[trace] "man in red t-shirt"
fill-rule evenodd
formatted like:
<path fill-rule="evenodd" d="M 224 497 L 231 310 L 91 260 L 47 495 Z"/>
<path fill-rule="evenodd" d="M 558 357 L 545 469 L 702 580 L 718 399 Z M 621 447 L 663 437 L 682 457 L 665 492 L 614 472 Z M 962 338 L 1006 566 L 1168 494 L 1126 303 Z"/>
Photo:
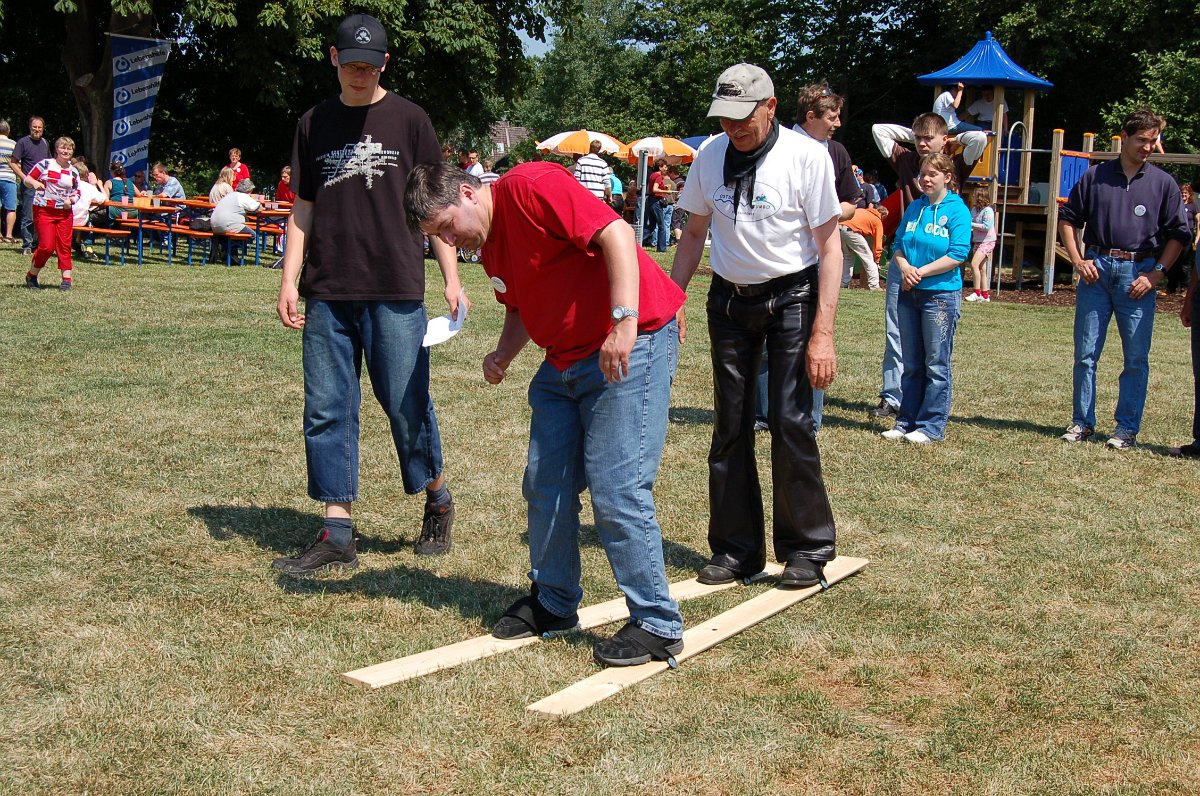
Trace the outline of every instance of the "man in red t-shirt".
<path fill-rule="evenodd" d="M 511 606 L 492 631 L 500 639 L 566 631 L 577 626 L 580 599 L 579 496 L 585 487 L 590 491 L 596 530 L 629 608 L 630 620 L 616 635 L 595 645 L 594 656 L 601 664 L 628 665 L 670 658 L 682 649 L 682 617 L 669 593 L 652 491 L 667 430 L 670 385 L 677 361 L 677 314 L 685 295 L 635 243 L 630 227 L 561 166 L 545 162 L 522 164 L 489 186 L 451 165 L 418 165 L 410 176 L 404 202 L 411 225 L 455 248 L 481 249 L 482 264 L 507 315 L 496 348 L 483 359 L 483 373 L 489 383 L 500 384 L 517 355 L 531 339 L 547 353 L 528 389 L 532 416 L 524 492 L 527 498 L 532 593 Z"/>

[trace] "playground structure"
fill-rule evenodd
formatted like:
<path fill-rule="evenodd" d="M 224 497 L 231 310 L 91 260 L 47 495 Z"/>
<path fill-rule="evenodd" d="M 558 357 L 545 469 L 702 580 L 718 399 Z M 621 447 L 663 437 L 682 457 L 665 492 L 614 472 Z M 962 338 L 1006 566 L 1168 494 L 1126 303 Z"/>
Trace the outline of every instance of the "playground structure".
<path fill-rule="evenodd" d="M 1013 62 L 989 31 L 966 55 L 942 70 L 917 77 L 919 83 L 933 86 L 936 98 L 946 85 L 960 84 L 993 90 L 993 125 L 985 151 L 975 165 L 967 182 L 990 186 L 992 203 L 997 215 L 998 240 L 993 277 L 997 293 L 1007 244 L 1011 242 L 1012 272 L 1017 289 L 1022 288 L 1024 267 L 1035 264 L 1028 256 L 1040 248 L 1043 290 L 1047 295 L 1053 292 L 1055 262 L 1060 258 L 1069 265 L 1066 252 L 1058 240 L 1058 216 L 1060 206 L 1067 201 L 1072 188 L 1093 162 L 1120 157 L 1120 137 L 1113 136 L 1110 151 L 1094 151 L 1095 133 L 1083 133 L 1081 150 L 1064 149 L 1065 131 L 1055 128 L 1050 149 L 1031 148 L 1034 128 L 1036 93 L 1050 89 L 1054 85 L 1028 72 Z M 1006 88 L 1023 89 L 1022 116 L 1004 130 L 1004 101 Z M 1200 165 L 1200 154 L 1153 154 L 1150 162 Z M 1033 180 L 1032 156 L 1049 155 L 1045 181 Z"/>

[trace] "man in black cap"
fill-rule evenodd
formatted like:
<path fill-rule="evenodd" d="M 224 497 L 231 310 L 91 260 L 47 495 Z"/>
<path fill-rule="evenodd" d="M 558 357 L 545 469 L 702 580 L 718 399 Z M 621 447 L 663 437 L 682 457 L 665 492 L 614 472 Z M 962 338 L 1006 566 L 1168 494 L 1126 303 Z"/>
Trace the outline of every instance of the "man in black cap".
<path fill-rule="evenodd" d="M 833 336 L 842 265 L 838 220 L 842 211 L 835 189 L 833 161 L 817 140 L 778 125 L 773 82 L 762 68 L 744 63 L 728 68 L 718 79 L 708 116 L 719 118 L 725 135 L 713 140 L 697 154 L 677 205 L 690 214 L 672 269 L 671 278 L 685 290 L 698 265 L 710 228 L 713 277 L 707 303 L 714 375 L 714 431 L 709 456 L 711 510 L 708 537 L 713 557 L 698 575 L 702 583 L 723 583 L 760 572 L 766 560 L 764 513 L 754 450 L 755 384 L 765 346 L 770 371 L 768 385 L 772 456 L 774 555 L 787 564 L 780 582 L 789 586 L 808 586 L 820 582 L 824 563 L 836 557 L 834 521 L 822 476 L 812 417 L 812 390 L 827 388 L 837 374 Z"/>
<path fill-rule="evenodd" d="M 429 390 L 429 354 L 422 344 L 426 328 L 425 273 L 421 235 L 405 227 L 404 193 L 409 173 L 417 164 L 442 162 L 441 149 L 428 116 L 420 107 L 380 86 L 380 75 L 388 65 L 387 34 L 379 20 L 359 13 L 342 20 L 329 55 L 341 88 L 340 94 L 310 109 L 298 122 L 292 158 L 292 182 L 297 197 L 290 218 L 277 311 L 286 328 L 303 329 L 304 429 L 310 497 L 325 504 L 325 524 L 311 544 L 297 556 L 277 559 L 272 566 L 289 575 L 304 575 L 330 568 L 352 568 L 358 565 L 350 508 L 358 496 L 358 446 L 361 363 L 365 359 L 374 393 L 389 418 L 406 493 L 427 492 L 421 535 L 416 544 L 417 554 L 442 554 L 450 551 L 454 506 L 444 478 L 440 436 Z M 453 315 L 457 315 L 461 288 L 455 252 L 440 241 L 430 241 L 445 280 L 445 296 Z M 298 307 L 300 295 L 307 301 L 302 315 Z"/>

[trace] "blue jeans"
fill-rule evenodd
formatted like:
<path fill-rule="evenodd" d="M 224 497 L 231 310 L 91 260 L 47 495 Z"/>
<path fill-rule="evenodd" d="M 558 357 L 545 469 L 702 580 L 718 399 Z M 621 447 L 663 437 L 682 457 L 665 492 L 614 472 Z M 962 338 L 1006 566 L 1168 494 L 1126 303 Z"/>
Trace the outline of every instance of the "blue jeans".
<path fill-rule="evenodd" d="M 898 319 L 903 348 L 902 398 L 895 427 L 906 432 L 921 431 L 932 440 L 944 439 L 952 398 L 951 359 L 955 331 L 961 308 L 961 290 L 943 291 L 913 289 L 899 292 Z"/>
<path fill-rule="evenodd" d="M 902 280 L 899 267 L 892 261 L 887 273 L 885 301 L 885 345 L 882 363 L 882 386 L 880 397 L 893 407 L 899 407 L 902 400 L 902 380 L 903 372 L 902 349 L 898 315 L 898 306 Z"/>
<path fill-rule="evenodd" d="M 38 240 L 37 233 L 33 221 L 33 202 L 35 190 L 22 185 L 20 205 L 17 222 L 20 232 L 24 248 L 36 248 Z"/>
<path fill-rule="evenodd" d="M 677 602 L 670 597 L 662 549 L 662 537 L 652 493 L 667 432 L 670 387 L 678 359 L 678 329 L 674 320 L 655 332 L 639 334 L 629 358 L 629 374 L 619 383 L 607 383 L 599 367 L 599 351 L 561 371 L 544 361 L 529 385 L 529 402 L 532 412 L 527 466 L 522 489 L 528 505 L 528 532 L 531 566 L 530 579 L 538 585 L 538 598 L 546 609 L 559 616 L 571 615 L 582 600 L 579 536 L 580 494 L 589 489 L 596 531 L 629 608 L 630 619 L 647 631 L 664 638 L 680 638 L 683 625 Z"/>
<path fill-rule="evenodd" d="M 1124 431 L 1135 436 L 1139 431 L 1147 390 L 1150 351 L 1156 302 L 1155 290 L 1138 300 L 1130 298 L 1127 291 L 1140 273 L 1151 269 L 1156 259 L 1152 257 L 1136 262 L 1121 260 L 1088 251 L 1086 257 L 1092 259 L 1099 273 L 1098 280 L 1090 285 L 1080 280 L 1077 289 L 1074 331 L 1073 406 L 1072 423 L 1095 429 L 1096 425 L 1096 366 L 1103 350 L 1110 319 L 1115 315 L 1124 355 L 1124 367 L 1119 378 L 1119 395 L 1115 411 L 1116 431 Z"/>
<path fill-rule="evenodd" d="M 647 211 L 646 228 L 643 234 L 643 246 L 655 245 L 658 252 L 666 252 L 669 233 L 668 225 L 669 217 L 666 205 L 659 199 L 651 197 L 647 199 Z"/>
<path fill-rule="evenodd" d="M 304 427 L 309 497 L 322 502 L 352 502 L 358 498 L 360 379 L 364 356 L 375 396 L 388 416 L 406 493 L 416 494 L 439 476 L 443 469 L 440 437 L 429 388 L 429 352 L 421 346 L 427 323 L 425 308 L 420 301 L 332 301 L 310 300 L 306 302 L 306 320 L 303 333 L 303 363 L 305 396 Z"/>

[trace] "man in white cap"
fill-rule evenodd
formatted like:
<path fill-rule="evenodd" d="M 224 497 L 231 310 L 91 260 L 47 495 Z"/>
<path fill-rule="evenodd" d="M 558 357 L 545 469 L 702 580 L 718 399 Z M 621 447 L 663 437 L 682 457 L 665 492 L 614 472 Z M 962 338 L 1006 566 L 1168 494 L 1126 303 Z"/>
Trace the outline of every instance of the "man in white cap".
<path fill-rule="evenodd" d="M 364 358 L 374 393 L 389 420 L 406 493 L 426 492 L 422 529 L 414 549 L 418 555 L 438 555 L 450 551 L 454 506 L 444 478 L 440 435 L 429 389 L 429 352 L 421 346 L 426 329 L 425 272 L 421 234 L 404 228 L 404 193 L 409 174 L 417 164 L 442 162 L 441 148 L 426 111 L 379 85 L 389 60 L 386 31 L 375 17 L 355 13 L 340 23 L 329 57 L 338 77 L 341 93 L 307 111 L 298 122 L 292 157 L 292 182 L 296 197 L 290 217 L 277 312 L 286 328 L 303 329 L 304 427 L 309 497 L 324 504 L 325 521 L 313 542 L 299 555 L 277 559 L 272 566 L 288 575 L 303 576 L 333 568 L 354 568 L 358 563 L 350 509 L 358 497 L 358 449 L 361 366 Z M 461 289 L 455 250 L 436 240 L 430 241 L 444 276 L 446 301 L 455 314 Z M 299 312 L 299 296 L 305 297 L 304 313 Z"/>
<path fill-rule="evenodd" d="M 672 269 L 672 279 L 685 290 L 698 265 L 708 231 L 712 233 L 710 256 L 714 274 L 708 298 L 708 317 L 714 372 L 714 431 L 709 455 L 711 560 L 698 574 L 703 583 L 721 583 L 760 572 L 766 560 L 764 514 L 754 452 L 756 378 L 765 346 L 770 370 L 768 389 L 772 454 L 774 554 L 786 567 L 780 582 L 791 587 L 820 583 L 824 563 L 835 558 L 835 526 L 821 471 L 812 418 L 812 390 L 828 388 L 837 373 L 833 337 L 842 263 L 838 219 L 841 214 L 830 157 L 817 141 L 778 125 L 773 82 L 763 69 L 745 62 L 728 68 L 718 79 L 708 116 L 719 118 L 726 136 L 712 140 L 697 156 L 677 204 L 690 214 Z M 681 311 L 681 339 L 686 330 Z"/>

